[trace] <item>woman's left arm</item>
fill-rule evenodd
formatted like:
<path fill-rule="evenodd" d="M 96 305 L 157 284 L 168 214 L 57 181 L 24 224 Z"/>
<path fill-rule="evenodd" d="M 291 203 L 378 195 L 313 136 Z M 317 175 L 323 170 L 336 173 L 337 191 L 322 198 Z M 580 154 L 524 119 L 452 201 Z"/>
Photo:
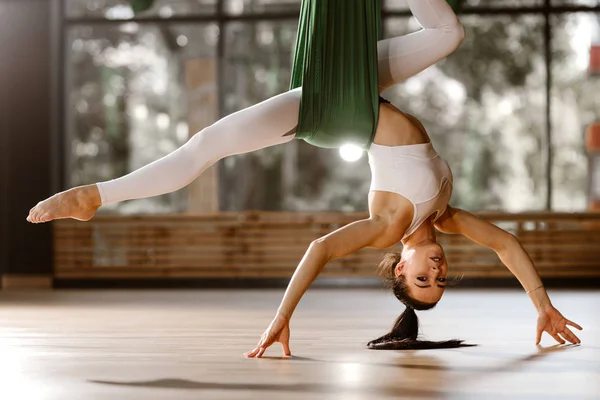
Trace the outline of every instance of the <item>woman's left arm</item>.
<path fill-rule="evenodd" d="M 559 334 L 567 340 L 573 343 L 579 343 L 579 339 L 565 326 L 570 325 L 582 330 L 580 326 L 566 319 L 553 307 L 539 275 L 531 259 L 519 241 L 515 236 L 484 220 L 464 210 L 448 207 L 445 213 L 435 223 L 436 228 L 442 232 L 452 234 L 461 234 L 476 243 L 495 251 L 499 258 L 519 281 L 529 296 L 539 314 L 536 344 L 540 342 L 542 332 L 546 331 L 560 343 L 564 343 Z"/>

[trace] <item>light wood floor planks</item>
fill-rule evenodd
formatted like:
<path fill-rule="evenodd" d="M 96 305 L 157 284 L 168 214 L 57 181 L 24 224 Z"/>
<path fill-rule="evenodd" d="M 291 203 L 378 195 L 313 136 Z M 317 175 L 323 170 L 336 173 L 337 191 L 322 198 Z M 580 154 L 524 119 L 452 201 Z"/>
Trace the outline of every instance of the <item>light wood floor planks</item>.
<path fill-rule="evenodd" d="M 453 350 L 409 352 L 369 351 L 363 345 L 386 331 L 403 307 L 385 290 L 333 289 L 310 290 L 291 321 L 293 359 L 281 359 L 278 346 L 269 351 L 265 360 L 244 359 L 241 354 L 253 347 L 275 312 L 284 290 L 172 291 L 67 291 L 28 293 L 0 292 L 0 398 L 8 400 L 183 399 L 419 399 L 600 399 L 600 291 L 550 291 L 551 298 L 560 312 L 584 326 L 581 346 L 553 347 L 551 337 L 545 336 L 542 349 L 534 345 L 536 314 L 525 293 L 514 290 L 450 290 L 435 310 L 419 313 L 424 334 L 431 339 L 462 338 L 479 346 Z"/>

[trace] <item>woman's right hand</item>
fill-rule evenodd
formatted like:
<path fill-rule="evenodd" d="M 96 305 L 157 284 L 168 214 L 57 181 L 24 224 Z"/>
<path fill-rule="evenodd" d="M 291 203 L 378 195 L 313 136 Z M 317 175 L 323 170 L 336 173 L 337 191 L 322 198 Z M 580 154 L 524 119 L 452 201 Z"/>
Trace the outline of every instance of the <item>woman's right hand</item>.
<path fill-rule="evenodd" d="M 255 349 L 244 354 L 245 357 L 250 358 L 261 358 L 265 351 L 269 347 L 274 343 L 278 342 L 282 344 L 283 350 L 285 356 L 291 356 L 291 352 L 289 346 L 290 333 L 289 320 L 285 317 L 279 314 L 278 314 L 271 323 L 267 329 L 263 334 Z"/>

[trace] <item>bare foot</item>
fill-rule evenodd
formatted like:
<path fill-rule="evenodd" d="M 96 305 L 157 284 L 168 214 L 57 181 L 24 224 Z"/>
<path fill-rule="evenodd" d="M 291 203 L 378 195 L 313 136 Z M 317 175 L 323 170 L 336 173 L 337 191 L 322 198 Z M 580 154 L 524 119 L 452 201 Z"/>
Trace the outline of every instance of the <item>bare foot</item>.
<path fill-rule="evenodd" d="M 48 222 L 57 219 L 71 218 L 82 221 L 86 221 L 91 219 L 101 204 L 100 195 L 96 185 L 89 185 L 75 188 L 59 193 L 39 203 L 31 209 L 27 221 L 34 223 L 39 223 Z"/>

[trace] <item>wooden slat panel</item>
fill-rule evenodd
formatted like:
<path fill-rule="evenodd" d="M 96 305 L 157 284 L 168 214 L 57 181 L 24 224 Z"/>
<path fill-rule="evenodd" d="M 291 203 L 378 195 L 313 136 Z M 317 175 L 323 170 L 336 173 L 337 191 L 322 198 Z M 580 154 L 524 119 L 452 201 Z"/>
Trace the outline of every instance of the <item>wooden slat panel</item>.
<path fill-rule="evenodd" d="M 346 224 L 366 216 L 362 213 L 318 213 L 244 212 L 192 216 L 186 215 L 164 216 L 99 216 L 87 223 L 65 220 L 54 222 L 55 276 L 62 278 L 82 278 L 249 277 L 290 277 L 311 241 Z M 522 214 L 480 213 L 481 217 L 496 223 L 518 236 L 543 276 L 600 277 L 600 213 L 526 213 Z M 466 277 L 509 277 L 511 272 L 504 268 L 493 252 L 475 245 L 464 237 L 440 235 L 440 243 L 444 246 L 453 274 L 462 274 Z M 385 250 L 365 249 L 341 260 L 334 260 L 323 272 L 323 276 L 352 277 L 371 277 Z M 387 250 L 401 251 L 401 244 Z"/>

